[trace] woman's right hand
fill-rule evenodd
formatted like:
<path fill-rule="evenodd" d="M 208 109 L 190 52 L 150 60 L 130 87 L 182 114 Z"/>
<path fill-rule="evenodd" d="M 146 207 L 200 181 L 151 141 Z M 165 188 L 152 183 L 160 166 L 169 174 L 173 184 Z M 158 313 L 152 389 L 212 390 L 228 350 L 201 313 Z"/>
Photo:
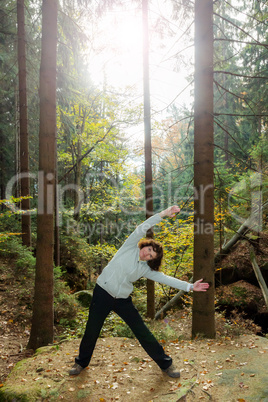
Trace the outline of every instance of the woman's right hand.
<path fill-rule="evenodd" d="M 170 217 L 174 217 L 176 214 L 180 212 L 180 208 L 176 205 L 172 206 L 166 209 L 161 212 L 160 213 L 161 218 L 166 217 L 164 216 Z"/>

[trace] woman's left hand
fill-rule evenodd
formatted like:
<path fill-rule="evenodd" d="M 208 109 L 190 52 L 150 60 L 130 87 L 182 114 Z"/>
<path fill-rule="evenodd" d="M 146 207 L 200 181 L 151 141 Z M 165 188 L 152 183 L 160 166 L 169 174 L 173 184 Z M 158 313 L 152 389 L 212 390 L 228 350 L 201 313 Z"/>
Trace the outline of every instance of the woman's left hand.
<path fill-rule="evenodd" d="M 180 208 L 176 205 L 175 205 L 173 206 L 172 206 L 161 212 L 160 211 L 160 215 L 162 218 L 166 216 L 169 217 L 173 217 L 178 213 L 180 212 Z"/>
<path fill-rule="evenodd" d="M 205 282 L 201 282 L 204 280 L 202 279 L 201 279 L 197 281 L 193 284 L 193 290 L 195 291 L 199 291 L 203 292 L 207 291 L 208 287 L 209 289 L 209 284 Z"/>

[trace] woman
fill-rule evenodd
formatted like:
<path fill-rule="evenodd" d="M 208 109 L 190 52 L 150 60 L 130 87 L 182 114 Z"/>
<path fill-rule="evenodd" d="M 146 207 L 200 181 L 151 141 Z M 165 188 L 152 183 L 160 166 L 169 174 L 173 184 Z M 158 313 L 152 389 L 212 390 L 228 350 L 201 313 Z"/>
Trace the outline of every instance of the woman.
<path fill-rule="evenodd" d="M 164 216 L 172 217 L 181 210 L 178 206 L 172 206 L 158 214 L 154 215 L 138 226 L 121 247 L 99 276 L 94 290 L 89 312 L 88 320 L 85 332 L 80 345 L 79 356 L 75 359 L 75 363 L 69 373 L 71 375 L 77 375 L 89 364 L 100 332 L 106 317 L 112 311 L 116 312 L 127 324 L 131 329 L 147 353 L 158 365 L 160 369 L 171 377 L 179 377 L 180 373 L 172 363 L 172 358 L 165 354 L 164 350 L 146 326 L 137 310 L 134 306 L 130 295 L 133 289 L 133 282 L 142 277 L 186 291 L 206 291 L 210 285 L 203 283 L 201 279 L 192 284 L 182 281 L 159 272 L 160 265 L 163 255 L 163 250 L 160 244 L 151 239 L 141 240 L 150 228 L 161 221 Z"/>

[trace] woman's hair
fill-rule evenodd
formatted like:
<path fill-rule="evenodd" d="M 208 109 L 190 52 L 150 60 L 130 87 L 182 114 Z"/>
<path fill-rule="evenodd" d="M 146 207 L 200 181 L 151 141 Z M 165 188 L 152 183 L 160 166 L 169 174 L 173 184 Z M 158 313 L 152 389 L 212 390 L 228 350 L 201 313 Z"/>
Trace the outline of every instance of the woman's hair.
<path fill-rule="evenodd" d="M 160 269 L 161 264 L 163 256 L 163 249 L 162 244 L 150 238 L 146 238 L 148 239 L 141 239 L 138 244 L 138 246 L 141 250 L 144 246 L 145 247 L 151 246 L 153 249 L 157 254 L 156 258 L 153 259 L 149 261 L 147 261 L 147 263 L 151 269 L 155 271 L 159 271 Z"/>

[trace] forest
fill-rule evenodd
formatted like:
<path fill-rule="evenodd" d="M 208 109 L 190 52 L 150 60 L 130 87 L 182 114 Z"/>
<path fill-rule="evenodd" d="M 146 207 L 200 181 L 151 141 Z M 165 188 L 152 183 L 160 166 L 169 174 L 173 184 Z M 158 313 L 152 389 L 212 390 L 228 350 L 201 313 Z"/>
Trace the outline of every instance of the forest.
<path fill-rule="evenodd" d="M 172 205 L 178 205 L 181 210 L 175 217 L 164 219 L 147 235 L 162 243 L 164 250 L 164 261 L 160 269 L 166 275 L 192 283 L 201 278 L 211 285 L 207 292 L 186 292 L 143 278 L 135 282 L 132 298 L 140 313 L 156 337 L 178 349 L 178 342 L 204 342 L 222 337 L 228 342 L 238 335 L 257 336 L 266 341 L 268 332 L 268 237 L 267 222 L 268 200 L 268 112 L 267 62 L 268 50 L 268 6 L 265 0 L 186 1 L 182 0 L 103 0 L 1 0 L 0 5 L 0 145 L 0 285 L 1 307 L 0 337 L 2 363 L 1 368 L 0 401 L 13 400 L 14 395 L 5 383 L 16 362 L 33 355 L 40 348 L 77 341 L 83 335 L 93 291 L 99 275 L 138 224 Z M 113 313 L 107 317 L 100 337 L 118 347 L 117 339 L 125 338 L 122 348 L 133 347 L 133 333 L 117 315 Z M 124 400 L 118 389 L 119 378 L 109 380 L 117 398 L 95 389 L 96 400 Z M 195 386 L 190 380 L 184 392 L 179 384 L 172 391 L 176 398 L 190 396 Z M 214 397 L 209 380 L 203 386 L 201 395 Z M 55 400 L 42 390 L 40 400 Z M 164 400 L 163 394 L 152 385 L 154 399 L 159 392 Z M 84 397 L 91 395 L 83 382 Z M 138 356 L 136 363 L 150 364 Z M 246 393 L 232 400 L 246 400 Z M 55 398 L 65 394 L 55 389 Z M 249 392 L 244 384 L 238 391 Z M 142 401 L 151 401 L 149 394 Z"/>

